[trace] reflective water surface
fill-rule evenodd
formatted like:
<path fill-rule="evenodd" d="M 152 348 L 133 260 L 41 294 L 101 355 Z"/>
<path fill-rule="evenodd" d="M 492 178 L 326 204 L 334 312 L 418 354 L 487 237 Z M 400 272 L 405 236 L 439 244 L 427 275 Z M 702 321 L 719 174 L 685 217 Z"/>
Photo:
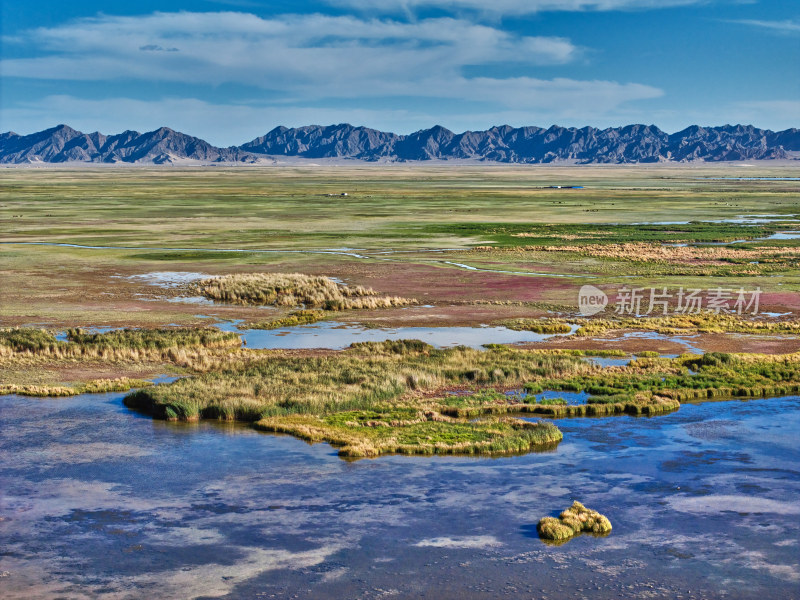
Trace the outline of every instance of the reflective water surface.
<path fill-rule="evenodd" d="M 257 433 L 248 427 L 213 423 L 179 424 L 156 421 L 126 410 L 118 393 L 52 399 L 0 396 L 0 595 L 4 598 L 57 597 L 145 598 L 187 597 L 402 598 L 792 598 L 800 592 L 800 451 L 800 397 L 685 405 L 674 414 L 650 418 L 621 417 L 560 420 L 565 439 L 553 452 L 495 459 L 387 456 L 376 460 L 343 461 L 328 444 L 310 445 L 290 437 Z M 535 522 L 568 506 L 574 498 L 607 515 L 615 528 L 606 539 L 581 536 L 561 546 L 547 546 L 536 537 Z"/>
<path fill-rule="evenodd" d="M 242 321 L 228 321 L 215 324 L 220 330 L 240 333 L 248 348 L 253 349 L 311 349 L 315 348 L 342 349 L 359 342 L 379 342 L 389 340 L 418 339 L 437 347 L 448 347 L 463 345 L 478 348 L 490 343 L 507 344 L 544 341 L 550 338 L 570 334 L 542 334 L 529 331 L 519 331 L 500 326 L 465 327 L 461 326 L 372 328 L 332 321 L 267 330 L 255 329 L 239 329 L 236 325 Z M 571 325 L 572 333 L 579 327 Z"/>

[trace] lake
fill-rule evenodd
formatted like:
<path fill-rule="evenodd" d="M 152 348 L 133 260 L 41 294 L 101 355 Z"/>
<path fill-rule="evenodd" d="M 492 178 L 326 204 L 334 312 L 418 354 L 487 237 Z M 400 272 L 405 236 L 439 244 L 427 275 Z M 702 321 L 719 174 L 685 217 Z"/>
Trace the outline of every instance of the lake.
<path fill-rule="evenodd" d="M 3 427 L 0 433 L 0 589 L 5 599 L 47 596 L 117 598 L 121 597 L 436 598 L 791 598 L 800 592 L 800 450 L 800 397 L 686 404 L 676 413 L 650 418 L 619 417 L 558 420 L 565 438 L 554 451 L 501 458 L 415 457 L 393 456 L 347 463 L 327 444 L 310 445 L 290 437 L 259 433 L 246 426 L 208 422 L 190 424 L 156 421 L 125 409 L 118 393 L 52 399 L 0 396 Z M 609 516 L 614 529 L 607 538 L 580 536 L 561 546 L 546 546 L 535 534 L 537 520 L 566 508 L 575 499 Z"/>

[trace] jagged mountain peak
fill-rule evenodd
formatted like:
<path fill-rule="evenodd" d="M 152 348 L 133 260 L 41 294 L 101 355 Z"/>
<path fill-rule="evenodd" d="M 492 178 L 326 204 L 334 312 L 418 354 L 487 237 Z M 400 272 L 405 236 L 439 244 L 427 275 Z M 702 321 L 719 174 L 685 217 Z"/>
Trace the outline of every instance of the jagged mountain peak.
<path fill-rule="evenodd" d="M 636 124 L 600 129 L 590 126 L 577 128 L 554 125 L 548 127 L 499 125 L 483 131 L 468 131 L 458 134 L 441 125 L 402 135 L 347 123 L 328 125 L 310 125 L 293 128 L 280 126 L 238 147 L 218 148 L 201 139 L 164 126 L 145 133 L 129 130 L 110 136 L 97 132 L 86 134 L 63 124 L 28 135 L 20 135 L 10 131 L 0 134 L 0 163 L 52 162 L 129 162 L 167 164 L 186 161 L 207 162 L 256 162 L 276 156 L 402 161 L 460 159 L 514 163 L 545 163 L 563 161 L 578 163 L 626 163 L 672 161 L 785 159 L 800 151 L 800 131 L 795 128 L 775 132 L 741 124 L 712 127 L 693 125 L 673 134 L 667 134 L 655 125 Z"/>

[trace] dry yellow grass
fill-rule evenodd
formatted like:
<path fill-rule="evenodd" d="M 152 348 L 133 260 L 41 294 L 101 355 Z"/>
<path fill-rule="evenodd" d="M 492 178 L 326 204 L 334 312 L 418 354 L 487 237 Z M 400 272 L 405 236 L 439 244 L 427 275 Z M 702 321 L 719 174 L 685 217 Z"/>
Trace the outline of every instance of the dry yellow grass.
<path fill-rule="evenodd" d="M 417 301 L 400 297 L 380 296 L 374 290 L 360 286 L 346 286 L 323 276 L 313 276 L 297 273 L 255 273 L 253 274 L 236 274 L 206 279 L 196 282 L 193 286 L 198 293 L 213 300 L 246 305 L 269 305 L 289 307 L 302 306 L 309 308 L 321 308 L 329 310 L 386 308 L 411 304 Z"/>
<path fill-rule="evenodd" d="M 0 384 L 0 395 L 13 394 L 42 397 L 65 397 L 88 393 L 116 392 L 127 391 L 133 388 L 149 386 L 153 383 L 143 380 L 124 377 L 112 379 L 98 379 L 85 382 L 74 386 L 54 385 L 30 385 Z"/>
<path fill-rule="evenodd" d="M 576 500 L 571 506 L 560 514 L 559 518 L 549 517 L 542 518 L 539 522 L 537 528 L 539 534 L 543 539 L 555 541 L 565 541 L 582 532 L 588 532 L 597 535 L 606 535 L 612 531 L 611 523 L 607 518 L 596 511 L 587 508 Z"/>
<path fill-rule="evenodd" d="M 690 263 L 716 265 L 723 264 L 732 260 L 755 261 L 765 257 L 800 257 L 800 248 L 788 247 L 775 248 L 771 247 L 760 247 L 749 249 L 742 249 L 717 246 L 669 246 L 656 243 L 632 242 L 630 243 L 548 246 L 538 246 L 530 247 L 531 250 L 550 252 L 570 252 L 603 259 L 619 259 L 644 262 Z"/>

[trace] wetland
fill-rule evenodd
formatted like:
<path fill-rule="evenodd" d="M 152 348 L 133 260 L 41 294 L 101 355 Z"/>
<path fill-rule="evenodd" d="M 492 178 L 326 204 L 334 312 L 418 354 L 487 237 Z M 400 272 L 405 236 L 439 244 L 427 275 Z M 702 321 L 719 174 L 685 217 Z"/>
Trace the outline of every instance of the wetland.
<path fill-rule="evenodd" d="M 800 189 L 796 167 L 762 166 L 541 167 L 403 166 L 242 168 L 10 169 L 0 172 L 0 419 L 0 541 L 0 590 L 4 598 L 142 596 L 368 598 L 434 595 L 441 598 L 792 597 L 800 587 L 795 500 L 800 490 L 800 458 L 796 443 L 800 422 Z M 668 290 L 724 290 L 730 305 L 687 314 Z M 614 311 L 622 289 L 663 290 L 658 311 Z M 594 316 L 580 313 L 578 293 L 587 284 L 608 295 L 609 306 Z M 736 290 L 758 290 L 759 304 L 736 310 Z M 577 189 L 549 189 L 554 181 L 575 183 Z M 555 542 L 540 540 L 542 518 Z M 347 198 L 325 196 L 345 188 Z"/>

